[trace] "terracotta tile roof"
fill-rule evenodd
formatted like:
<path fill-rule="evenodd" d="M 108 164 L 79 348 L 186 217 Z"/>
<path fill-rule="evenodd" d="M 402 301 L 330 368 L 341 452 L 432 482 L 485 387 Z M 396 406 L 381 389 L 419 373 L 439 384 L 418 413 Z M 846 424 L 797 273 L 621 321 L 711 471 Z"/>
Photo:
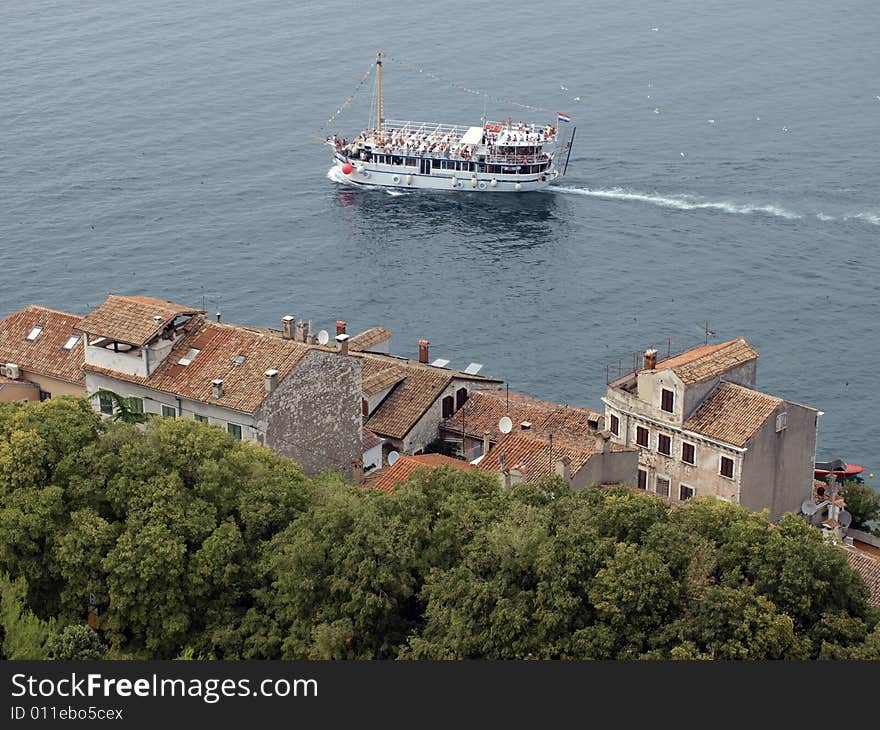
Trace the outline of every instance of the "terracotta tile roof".
<path fill-rule="evenodd" d="M 869 602 L 875 606 L 880 606 L 880 560 L 877 559 L 861 551 L 852 549 L 847 549 L 847 555 L 850 566 L 860 574 L 868 588 L 869 592 Z"/>
<path fill-rule="evenodd" d="M 390 364 L 383 360 L 363 358 L 362 390 L 363 395 L 369 397 L 389 388 L 404 379 L 407 374 L 407 368 L 399 365 Z"/>
<path fill-rule="evenodd" d="M 362 439 L 363 451 L 365 452 L 382 443 L 383 439 L 380 438 L 366 428 L 362 428 Z"/>
<path fill-rule="evenodd" d="M 731 383 L 722 382 L 684 424 L 684 429 L 742 448 L 784 401 L 782 399 Z"/>
<path fill-rule="evenodd" d="M 718 376 L 735 367 L 757 358 L 758 354 L 742 337 L 728 342 L 699 347 L 668 359 L 657 364 L 656 370 L 672 369 L 681 380 L 686 384 L 698 382 L 709 378 Z"/>
<path fill-rule="evenodd" d="M 239 326 L 211 322 L 198 315 L 184 325 L 186 333 L 178 339 L 168 356 L 149 378 L 124 374 L 89 364 L 83 365 L 86 371 L 108 375 L 117 379 L 140 384 L 167 393 L 252 414 L 266 398 L 264 372 L 269 369 L 277 369 L 279 384 L 309 351 L 317 348 L 253 331 Z M 224 395 L 218 399 L 212 397 L 212 379 L 223 379 Z M 179 360 L 187 354 L 191 347 L 200 350 L 188 366 L 180 365 Z M 240 355 L 245 359 L 240 365 L 234 361 Z"/>
<path fill-rule="evenodd" d="M 409 367 L 406 376 L 391 392 L 375 410 L 365 425 L 371 430 L 380 435 L 398 439 L 404 438 L 451 382 L 453 377 L 453 372 L 427 367 Z"/>
<path fill-rule="evenodd" d="M 503 436 L 485 457 L 480 460 L 478 467 L 481 471 L 501 472 L 501 456 L 505 455 L 505 468 L 519 470 L 528 482 L 554 474 L 557 460 L 564 457 L 569 459 L 570 474 L 574 476 L 589 459 L 595 455 L 596 451 L 567 443 L 558 441 L 554 438 L 552 448 L 549 440 L 526 432 L 513 432 Z"/>
<path fill-rule="evenodd" d="M 150 297 L 138 296 L 125 296 L 110 294 L 107 299 L 80 322 L 79 328 L 86 333 L 141 347 L 149 341 L 168 324 L 180 316 L 199 314 L 202 310 Z"/>
<path fill-rule="evenodd" d="M 349 339 L 349 346 L 350 350 L 363 351 L 367 351 L 378 344 L 386 341 L 391 338 L 392 334 L 390 331 L 382 327 L 372 327 L 354 336 Z"/>
<path fill-rule="evenodd" d="M 425 454 L 416 456 L 402 456 L 393 464 L 369 475 L 365 481 L 365 486 L 390 493 L 392 493 L 395 485 L 420 469 L 448 468 L 469 471 L 477 468 L 466 461 L 439 454 Z"/>
<path fill-rule="evenodd" d="M 78 384 L 84 385 L 84 375 L 81 368 L 84 359 L 82 338 L 69 350 L 62 349 L 71 337 L 79 334 L 76 330 L 82 318 L 76 315 L 35 305 L 31 305 L 0 320 L 0 363 L 15 363 L 25 370 Z M 30 342 L 25 339 L 33 328 L 38 326 L 44 328 L 34 341 Z"/>
<path fill-rule="evenodd" d="M 472 392 L 466 404 L 451 418 L 444 422 L 443 427 L 453 433 L 461 433 L 463 422 L 466 435 L 481 439 L 487 430 L 493 442 L 497 442 L 502 435 L 498 429 L 498 421 L 507 414 L 513 422 L 514 429 L 518 429 L 523 421 L 531 421 L 533 433 L 552 434 L 575 442 L 596 433 L 596 428 L 589 425 L 591 421 L 601 426 L 604 421 L 604 413 L 595 410 L 547 402 L 519 393 L 509 392 L 509 411 L 506 391 L 482 390 Z"/>

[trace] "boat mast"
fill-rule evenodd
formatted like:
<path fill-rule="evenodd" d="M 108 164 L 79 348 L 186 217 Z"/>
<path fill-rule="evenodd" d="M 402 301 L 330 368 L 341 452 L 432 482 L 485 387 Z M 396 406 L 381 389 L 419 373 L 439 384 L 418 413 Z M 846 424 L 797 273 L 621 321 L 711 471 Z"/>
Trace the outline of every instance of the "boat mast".
<path fill-rule="evenodd" d="M 376 126 L 377 132 L 382 132 L 382 56 L 381 52 L 377 52 L 376 67 L 377 65 L 377 121 Z"/>

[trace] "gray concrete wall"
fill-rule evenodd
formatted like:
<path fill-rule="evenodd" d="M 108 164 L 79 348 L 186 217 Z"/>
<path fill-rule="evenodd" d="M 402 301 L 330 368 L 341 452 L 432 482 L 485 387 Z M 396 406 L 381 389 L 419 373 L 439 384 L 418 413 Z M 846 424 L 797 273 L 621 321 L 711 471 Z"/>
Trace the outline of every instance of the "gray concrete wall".
<path fill-rule="evenodd" d="M 606 483 L 620 483 L 635 486 L 636 482 L 639 455 L 636 451 L 608 452 L 597 454 L 588 460 L 584 465 L 573 477 L 571 483 L 572 489 L 579 491 L 590 485 Z"/>
<path fill-rule="evenodd" d="M 306 473 L 312 475 L 327 471 L 334 471 L 351 480 L 355 465 L 362 460 L 362 363 L 358 358 L 312 349 L 299 363 L 289 375 L 282 380 L 256 413 L 258 440 L 269 448 L 301 464 Z"/>
<path fill-rule="evenodd" d="M 747 444 L 748 450 L 743 458 L 740 503 L 752 510 L 770 509 L 770 520 L 777 520 L 785 512 L 798 512 L 803 501 L 812 496 L 817 414 L 816 410 L 789 402 L 784 402 Z M 787 427 L 780 432 L 776 432 L 776 414 L 787 411 Z"/>

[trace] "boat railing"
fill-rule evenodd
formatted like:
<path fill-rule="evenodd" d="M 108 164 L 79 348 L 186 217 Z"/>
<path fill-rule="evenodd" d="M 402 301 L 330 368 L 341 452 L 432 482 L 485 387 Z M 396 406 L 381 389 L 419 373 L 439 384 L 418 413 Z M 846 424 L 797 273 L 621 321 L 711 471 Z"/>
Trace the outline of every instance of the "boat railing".
<path fill-rule="evenodd" d="M 460 125 L 443 124 L 432 122 L 424 122 L 405 120 L 395 120 L 387 119 L 383 121 L 383 131 L 408 132 L 419 134 L 431 134 L 436 133 L 462 135 L 468 131 L 469 127 Z"/>

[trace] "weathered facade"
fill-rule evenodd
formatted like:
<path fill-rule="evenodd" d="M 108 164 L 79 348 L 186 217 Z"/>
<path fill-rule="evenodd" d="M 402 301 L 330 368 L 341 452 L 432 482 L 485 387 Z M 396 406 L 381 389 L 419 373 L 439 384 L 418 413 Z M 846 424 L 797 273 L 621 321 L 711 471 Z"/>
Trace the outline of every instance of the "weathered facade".
<path fill-rule="evenodd" d="M 135 411 L 167 417 L 189 417 L 222 427 L 236 437 L 252 440 L 300 463 L 308 474 L 331 470 L 350 478 L 362 466 L 361 361 L 331 348 L 307 344 L 246 327 L 207 321 L 200 310 L 146 297 L 122 297 L 113 295 L 79 324 L 85 340 L 86 389 L 98 411 L 109 415 L 113 410 L 113 402 L 97 393 L 103 389 L 125 398 Z"/>
<path fill-rule="evenodd" d="M 367 428 L 384 439 L 386 452 L 393 449 L 403 454 L 418 454 L 440 437 L 440 425 L 466 403 L 471 393 L 488 388 L 497 388 L 502 381 L 496 378 L 467 373 L 428 362 L 428 343 L 423 339 L 420 343 L 420 360 L 416 361 L 375 353 L 354 353 L 363 360 L 366 373 L 363 407 Z"/>
<path fill-rule="evenodd" d="M 646 351 L 643 368 L 609 384 L 605 399 L 606 423 L 616 442 L 637 447 L 639 451 L 638 486 L 676 502 L 696 495 L 709 495 L 757 510 L 768 509 L 773 520 L 786 511 L 798 512 L 801 502 L 811 494 L 818 411 L 755 390 L 757 354 L 742 338 L 717 345 L 707 345 L 657 363 L 656 351 Z"/>

